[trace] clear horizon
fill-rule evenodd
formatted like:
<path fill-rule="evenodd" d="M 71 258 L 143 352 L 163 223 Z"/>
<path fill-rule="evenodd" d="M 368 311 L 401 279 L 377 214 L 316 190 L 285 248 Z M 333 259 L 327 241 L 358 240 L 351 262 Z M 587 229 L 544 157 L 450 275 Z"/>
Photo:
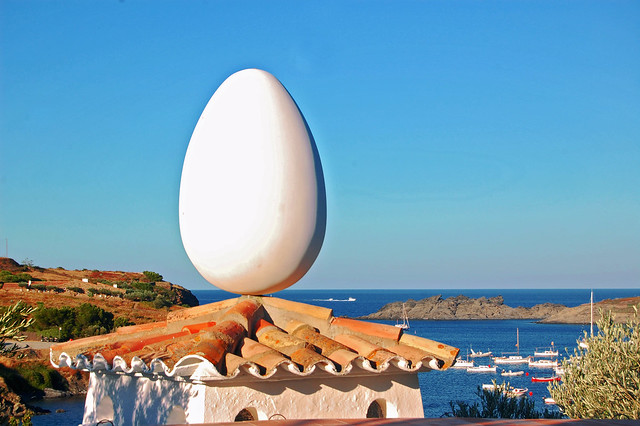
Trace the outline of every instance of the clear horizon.
<path fill-rule="evenodd" d="M 328 210 L 327 231 L 323 247 L 311 271 L 290 289 L 381 289 L 640 288 L 640 26 L 640 2 L 630 1 L 606 2 L 407 1 L 333 2 L 204 2 L 154 1 L 56 2 L 6 0 L 0 3 L 0 254 L 48 268 L 156 271 L 173 283 L 195 290 L 217 289 L 200 277 L 183 250 L 178 224 L 178 191 L 185 152 L 193 129 L 207 101 L 230 74 L 250 66 L 267 70 L 280 80 L 298 104 L 314 136 L 325 174 Z"/>

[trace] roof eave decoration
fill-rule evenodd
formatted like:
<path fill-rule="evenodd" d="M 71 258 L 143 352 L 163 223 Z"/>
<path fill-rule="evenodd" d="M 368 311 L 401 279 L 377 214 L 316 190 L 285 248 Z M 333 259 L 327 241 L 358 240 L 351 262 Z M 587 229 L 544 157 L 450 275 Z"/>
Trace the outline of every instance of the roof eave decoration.
<path fill-rule="evenodd" d="M 272 297 L 244 296 L 237 298 L 169 313 L 166 321 L 120 328 L 114 333 L 80 339 L 55 345 L 50 348 L 50 360 L 53 366 L 114 374 L 135 374 L 175 380 L 187 380 L 197 382 L 271 380 L 302 378 L 312 375 L 343 376 L 408 373 L 445 369 L 452 365 L 458 354 L 458 349 L 429 339 L 407 334 L 397 327 L 333 316 L 333 310 Z"/>

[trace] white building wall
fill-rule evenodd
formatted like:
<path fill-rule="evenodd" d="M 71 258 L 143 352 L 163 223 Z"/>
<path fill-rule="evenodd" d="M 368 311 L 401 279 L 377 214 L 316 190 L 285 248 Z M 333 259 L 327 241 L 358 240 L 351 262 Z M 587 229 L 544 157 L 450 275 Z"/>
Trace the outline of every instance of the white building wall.
<path fill-rule="evenodd" d="M 402 418 L 423 417 L 422 402 L 416 374 L 329 377 L 325 375 L 315 378 L 309 377 L 292 380 L 247 380 L 244 384 L 231 386 L 224 382 L 194 383 L 154 379 L 148 377 L 97 373 L 91 375 L 85 406 L 83 424 L 96 424 L 99 420 L 110 419 L 116 424 L 155 424 L 225 422 L 233 421 L 240 410 L 247 409 L 258 416 L 258 420 L 277 419 L 348 418 L 365 418 L 369 405 L 377 399 L 386 411 L 386 417 L 398 417 Z"/>

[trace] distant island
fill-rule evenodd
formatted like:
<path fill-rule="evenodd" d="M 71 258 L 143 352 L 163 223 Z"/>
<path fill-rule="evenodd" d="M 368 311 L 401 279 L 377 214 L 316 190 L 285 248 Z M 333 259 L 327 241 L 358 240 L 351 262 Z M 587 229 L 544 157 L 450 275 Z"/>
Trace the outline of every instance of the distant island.
<path fill-rule="evenodd" d="M 411 299 L 404 302 L 399 301 L 386 304 L 379 311 L 359 318 L 370 320 L 397 320 L 402 318 L 403 303 L 409 319 L 418 320 L 490 320 L 523 319 L 537 320 L 542 323 L 562 323 L 585 324 L 590 323 L 590 307 L 589 303 L 575 307 L 568 307 L 562 304 L 548 303 L 539 304 L 532 307 L 511 307 L 504 304 L 503 296 L 471 298 L 463 295 L 445 298 L 440 294 L 416 301 Z M 633 313 L 633 306 L 640 305 L 640 297 L 606 300 L 594 304 L 594 321 L 600 318 L 599 309 L 613 312 L 616 321 L 626 321 Z"/>

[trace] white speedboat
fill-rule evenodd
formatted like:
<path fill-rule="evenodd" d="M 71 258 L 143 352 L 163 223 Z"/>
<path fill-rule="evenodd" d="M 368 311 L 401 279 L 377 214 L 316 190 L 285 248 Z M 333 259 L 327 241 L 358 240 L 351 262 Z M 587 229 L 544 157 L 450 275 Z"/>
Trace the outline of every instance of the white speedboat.
<path fill-rule="evenodd" d="M 553 347 L 546 349 L 539 349 L 537 348 L 534 352 L 534 356 L 537 357 L 557 357 L 558 355 L 558 351 L 553 349 Z"/>
<path fill-rule="evenodd" d="M 456 361 L 450 368 L 464 369 L 469 368 L 474 366 L 474 361 L 472 360 L 467 360 L 457 359 Z"/>
<path fill-rule="evenodd" d="M 518 364 L 529 363 L 530 359 L 530 357 L 525 357 L 518 355 L 510 355 L 508 356 L 495 357 L 494 359 L 494 363 L 499 364 Z"/>
<path fill-rule="evenodd" d="M 471 372 L 490 373 L 494 373 L 496 372 L 496 368 L 494 365 L 493 367 L 489 365 L 477 365 L 479 366 L 470 367 L 466 369 L 467 372 Z"/>
<path fill-rule="evenodd" d="M 503 370 L 501 373 L 502 376 L 520 376 L 524 374 L 524 371 L 516 371 L 508 370 L 510 371 Z"/>
<path fill-rule="evenodd" d="M 556 360 L 543 359 L 539 360 L 529 360 L 528 364 L 530 368 L 550 368 L 552 369 L 557 367 L 558 365 L 558 361 Z"/>
<path fill-rule="evenodd" d="M 517 388 L 510 386 L 504 389 L 502 393 L 509 397 L 519 397 L 524 395 L 528 390 L 528 388 Z M 497 387 L 496 384 L 482 384 L 482 389 L 487 391 L 491 391 L 491 392 L 495 391 Z"/>
<path fill-rule="evenodd" d="M 471 351 L 470 357 L 473 358 L 487 357 L 492 355 L 492 353 L 491 351 L 483 352 L 475 352 L 472 348 Z"/>

